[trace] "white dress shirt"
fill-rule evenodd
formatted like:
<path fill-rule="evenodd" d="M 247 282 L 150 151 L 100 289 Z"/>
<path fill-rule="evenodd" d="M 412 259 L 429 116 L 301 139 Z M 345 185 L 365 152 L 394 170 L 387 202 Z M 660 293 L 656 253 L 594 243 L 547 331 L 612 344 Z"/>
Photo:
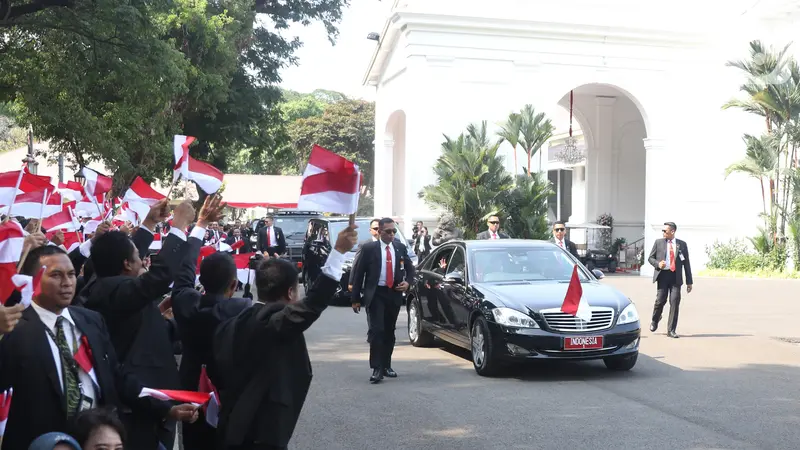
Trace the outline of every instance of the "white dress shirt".
<path fill-rule="evenodd" d="M 277 247 L 278 245 L 274 230 L 274 226 L 269 226 L 266 231 L 266 236 L 268 237 L 267 242 L 265 242 L 266 245 L 268 241 L 268 246 L 271 247 Z"/>
<path fill-rule="evenodd" d="M 396 257 L 394 249 L 392 243 L 387 244 L 381 240 L 380 244 L 381 258 L 381 271 L 378 283 L 378 286 L 386 286 L 386 276 L 387 278 L 386 267 L 387 260 L 386 253 L 386 248 L 388 248 L 391 255 L 392 267 L 394 268 L 396 264 Z"/>
<path fill-rule="evenodd" d="M 81 392 L 84 396 L 91 398 L 93 407 L 97 407 L 97 400 L 99 396 L 99 385 L 95 376 L 91 376 L 78 366 L 78 380 L 80 384 Z M 62 311 L 61 315 L 66 321 L 62 326 L 67 344 L 74 355 L 77 349 L 73 348 L 73 343 L 77 342 L 79 346 L 82 334 L 75 324 L 67 308 Z M 31 305 L 45 326 L 57 336 L 57 331 L 55 327 L 58 316 L 54 313 L 45 309 L 33 302 Z M 64 383 L 62 363 L 60 353 L 55 342 L 49 333 L 45 333 L 49 343 L 63 393 L 64 387 Z"/>

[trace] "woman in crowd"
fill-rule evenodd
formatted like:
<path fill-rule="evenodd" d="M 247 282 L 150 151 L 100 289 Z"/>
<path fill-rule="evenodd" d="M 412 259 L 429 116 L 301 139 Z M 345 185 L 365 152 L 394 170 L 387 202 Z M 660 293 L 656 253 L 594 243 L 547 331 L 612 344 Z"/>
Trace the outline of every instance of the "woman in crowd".
<path fill-rule="evenodd" d="M 81 413 L 76 417 L 74 426 L 71 434 L 80 444 L 83 450 L 122 450 L 124 441 L 125 430 L 121 422 L 115 413 L 103 408 L 98 408 L 85 411 Z"/>

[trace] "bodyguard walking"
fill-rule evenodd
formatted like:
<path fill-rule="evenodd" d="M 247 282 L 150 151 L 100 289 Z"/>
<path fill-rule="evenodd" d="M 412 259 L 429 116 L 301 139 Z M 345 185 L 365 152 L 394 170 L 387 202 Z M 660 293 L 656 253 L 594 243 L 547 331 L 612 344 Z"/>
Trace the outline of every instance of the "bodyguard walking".
<path fill-rule="evenodd" d="M 656 240 L 649 256 L 648 261 L 655 269 L 652 282 L 657 283 L 657 294 L 650 327 L 650 332 L 655 332 L 661 319 L 663 310 L 668 298 L 670 303 L 670 310 L 667 329 L 667 335 L 672 338 L 679 338 L 676 332 L 681 298 L 681 288 L 684 283 L 684 271 L 687 293 L 691 293 L 693 281 L 687 244 L 683 241 L 675 238 L 677 227 L 674 222 L 665 222 L 662 230 L 663 238 Z"/>

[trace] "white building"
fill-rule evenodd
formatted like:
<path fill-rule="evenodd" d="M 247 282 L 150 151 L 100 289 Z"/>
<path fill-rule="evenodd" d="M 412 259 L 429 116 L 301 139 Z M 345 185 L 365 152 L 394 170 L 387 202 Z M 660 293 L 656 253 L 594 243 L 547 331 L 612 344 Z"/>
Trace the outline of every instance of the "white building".
<path fill-rule="evenodd" d="M 799 0 L 679 0 L 668 2 L 625 0 L 493 0 L 397 0 L 386 22 L 363 82 L 376 88 L 375 213 L 403 217 L 406 227 L 418 220 L 435 220 L 437 215 L 417 195 L 423 186 L 435 181 L 431 168 L 440 154 L 443 133 L 455 137 L 473 122 L 499 123 L 528 103 L 551 116 L 568 107 L 570 90 L 574 92 L 574 113 L 586 139 L 586 164 L 571 169 L 572 199 L 569 222 L 593 222 L 602 213 L 610 213 L 615 219 L 614 236 L 635 240 L 644 235 L 647 249 L 660 235 L 664 220 L 678 223 L 678 236 L 688 242 L 696 270 L 706 263 L 705 246 L 716 240 L 754 233 L 761 196 L 756 181 L 733 176 L 723 180 L 723 168 L 744 155 L 743 132 L 762 133 L 763 121 L 735 110 L 722 110 L 720 106 L 737 95 L 745 76 L 724 63 L 749 57 L 749 41 L 757 39 L 779 48 L 797 38 L 800 9 Z"/>

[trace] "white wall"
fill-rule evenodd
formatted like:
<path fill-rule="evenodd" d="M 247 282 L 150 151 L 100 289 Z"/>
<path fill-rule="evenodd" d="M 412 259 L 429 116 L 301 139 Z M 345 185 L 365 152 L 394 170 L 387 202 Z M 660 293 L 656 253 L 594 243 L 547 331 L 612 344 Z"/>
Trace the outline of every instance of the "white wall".
<path fill-rule="evenodd" d="M 494 126 L 528 102 L 545 111 L 555 108 L 569 90 L 591 83 L 609 84 L 623 92 L 613 105 L 584 105 L 582 125 L 596 124 L 598 106 L 614 113 L 606 128 L 618 131 L 610 136 L 601 133 L 590 138 L 601 143 L 607 157 L 590 160 L 586 175 L 587 189 L 591 189 L 594 178 L 603 191 L 589 192 L 587 221 L 595 220 L 597 212 L 611 211 L 625 236 L 632 241 L 643 227 L 647 245 L 660 236 L 663 222 L 669 220 L 679 223 L 678 235 L 688 242 L 696 267 L 705 264 L 704 246 L 716 240 L 754 232 L 761 201 L 756 182 L 738 177 L 722 178 L 724 167 L 743 156 L 742 132 L 760 130 L 756 120 L 738 111 L 722 111 L 720 106 L 736 94 L 743 79 L 735 69 L 724 67 L 727 60 L 747 57 L 747 42 L 761 31 L 745 28 L 751 24 L 733 23 L 736 33 L 720 35 L 713 26 L 700 27 L 660 20 L 658 29 L 683 29 L 661 34 L 635 15 L 658 16 L 638 8 L 621 24 L 617 24 L 624 8 L 633 8 L 636 2 L 627 2 L 618 9 L 605 3 L 583 19 L 592 25 L 577 27 L 564 19 L 578 20 L 574 14 L 556 14 L 546 8 L 539 14 L 527 15 L 520 13 L 527 3 L 501 0 L 490 5 L 472 0 L 427 2 L 407 1 L 408 11 L 395 14 L 392 25 L 400 36 L 393 58 L 401 58 L 403 65 L 392 60 L 387 67 L 405 67 L 385 75 L 378 84 L 376 130 L 383 136 L 389 114 L 401 108 L 406 114 L 405 215 L 407 225 L 418 219 L 430 220 L 436 215 L 416 195 L 423 186 L 435 181 L 432 171 L 419 170 L 433 165 L 438 157 L 443 133 L 456 137 L 469 123 L 487 120 Z M 380 138 L 376 140 L 376 173 L 392 173 Z M 643 113 L 645 131 L 635 124 L 637 110 Z M 714 15 L 724 29 L 726 9 Z M 378 203 L 376 211 L 387 207 Z"/>

